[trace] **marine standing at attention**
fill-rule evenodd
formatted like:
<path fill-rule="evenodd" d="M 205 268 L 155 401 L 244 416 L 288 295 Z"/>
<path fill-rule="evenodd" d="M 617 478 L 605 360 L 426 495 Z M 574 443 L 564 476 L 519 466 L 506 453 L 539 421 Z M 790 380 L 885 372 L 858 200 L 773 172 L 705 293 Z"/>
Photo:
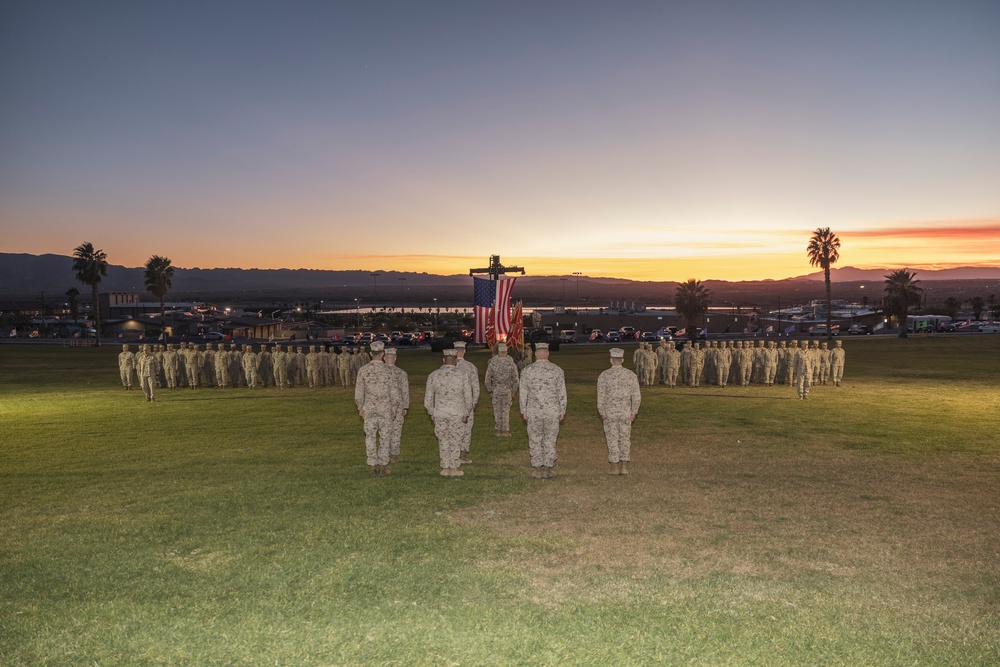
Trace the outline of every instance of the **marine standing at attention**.
<path fill-rule="evenodd" d="M 474 412 L 480 397 L 480 387 L 478 370 L 475 365 L 464 359 L 466 351 L 466 342 L 457 340 L 454 344 L 457 357 L 456 367 L 467 375 L 473 394 L 473 405 L 468 420 L 464 423 L 465 433 L 461 447 L 460 462 L 464 464 L 470 464 L 471 460 L 467 457 L 471 448 L 471 440 L 474 421 Z"/>
<path fill-rule="evenodd" d="M 609 473 L 615 475 L 629 475 L 628 464 L 630 460 L 630 443 L 631 426 L 638 412 L 641 401 L 641 395 L 639 383 L 635 373 L 623 366 L 624 352 L 621 348 L 611 348 L 610 353 L 611 367 L 603 371 L 598 378 L 597 389 L 597 408 L 602 421 L 608 449 Z"/>
<path fill-rule="evenodd" d="M 510 437 L 510 410 L 514 394 L 518 390 L 519 376 L 517 366 L 513 359 L 509 357 L 506 344 L 502 342 L 497 344 L 497 355 L 490 360 L 485 376 L 485 386 L 492 399 L 495 425 L 495 436 Z"/>
<path fill-rule="evenodd" d="M 396 365 L 397 357 L 397 348 L 386 348 L 384 359 L 390 370 L 399 390 L 401 398 L 401 408 L 391 422 L 389 442 L 390 463 L 395 463 L 400 460 L 401 446 L 401 436 L 404 419 L 408 412 L 409 401 L 408 374 Z"/>
<path fill-rule="evenodd" d="M 466 374 L 457 368 L 457 351 L 452 348 L 443 350 L 443 365 L 428 376 L 425 393 L 424 405 L 434 426 L 434 432 L 439 442 L 440 474 L 446 477 L 460 477 L 465 474 L 460 468 L 460 459 L 461 445 L 465 431 L 465 424 L 472 409 L 472 389 Z"/>
<path fill-rule="evenodd" d="M 530 457 L 533 470 L 532 476 L 537 479 L 547 479 L 555 476 L 553 470 L 557 458 L 556 445 L 560 424 L 564 421 L 567 405 L 567 395 L 563 370 L 549 360 L 548 343 L 537 343 L 535 349 L 536 361 L 524 369 L 521 375 L 519 387 L 519 406 L 522 417 L 527 423 Z"/>
<path fill-rule="evenodd" d="M 130 390 L 132 385 L 132 375 L 136 365 L 136 355 L 130 351 L 128 344 L 122 344 L 122 351 L 118 357 L 118 362 L 121 381 L 125 390 Z"/>
<path fill-rule="evenodd" d="M 373 476 L 390 474 L 389 463 L 389 442 L 391 421 L 401 409 L 402 399 L 397 383 L 387 365 L 383 362 L 384 352 L 384 344 L 380 341 L 375 341 L 370 345 L 372 361 L 361 367 L 356 380 L 355 399 L 359 414 L 364 421 L 364 427 L 367 462 Z"/>

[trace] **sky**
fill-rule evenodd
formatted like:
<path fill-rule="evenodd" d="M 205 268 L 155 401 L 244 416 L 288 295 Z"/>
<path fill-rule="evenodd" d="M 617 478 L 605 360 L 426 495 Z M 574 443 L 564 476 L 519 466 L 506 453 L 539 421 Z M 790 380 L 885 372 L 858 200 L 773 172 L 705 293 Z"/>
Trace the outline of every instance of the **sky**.
<path fill-rule="evenodd" d="M 535 275 L 572 274 L 652 280 L 774 280 L 813 272 L 804 253 L 812 230 L 829 226 L 842 240 L 838 266 L 934 268 L 1000 264 L 1000 3 L 995 0 L 674 1 L 527 1 L 284 2 L 0 0 L 0 252 L 68 254 L 85 240 L 106 251 L 110 263 L 139 267 L 153 254 L 169 257 L 176 267 L 310 268 L 466 273 L 495 254 Z"/>

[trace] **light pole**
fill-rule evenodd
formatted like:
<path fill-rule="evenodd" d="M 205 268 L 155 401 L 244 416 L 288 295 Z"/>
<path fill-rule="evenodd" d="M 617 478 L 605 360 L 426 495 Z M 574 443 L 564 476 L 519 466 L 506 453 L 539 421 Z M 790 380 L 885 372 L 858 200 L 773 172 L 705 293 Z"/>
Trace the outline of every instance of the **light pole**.
<path fill-rule="evenodd" d="M 576 276 L 576 290 L 577 294 L 576 295 L 578 301 L 579 299 L 579 279 L 582 274 L 582 272 L 576 271 L 578 272 L 573 272 L 573 275 Z"/>
<path fill-rule="evenodd" d="M 438 317 L 440 309 L 437 303 L 438 299 L 436 297 L 433 299 L 435 308 L 434 321 L 434 331 L 436 336 L 438 329 Z"/>
<path fill-rule="evenodd" d="M 360 313 L 359 304 L 359 299 L 355 298 L 356 307 L 357 325 L 357 326 L 360 331 L 361 325 Z"/>

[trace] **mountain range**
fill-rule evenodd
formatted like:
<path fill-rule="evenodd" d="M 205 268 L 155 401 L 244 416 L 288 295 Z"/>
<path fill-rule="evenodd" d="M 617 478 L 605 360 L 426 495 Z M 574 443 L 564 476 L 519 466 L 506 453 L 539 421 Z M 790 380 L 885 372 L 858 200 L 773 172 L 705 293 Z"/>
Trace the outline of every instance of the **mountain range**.
<path fill-rule="evenodd" d="M 228 299 L 256 302 L 320 299 L 350 305 L 357 299 L 364 303 L 415 303 L 466 304 L 470 299 L 471 285 L 467 274 L 440 275 L 386 270 L 374 271 L 339 271 L 302 269 L 176 268 L 169 297 L 177 300 Z M 656 303 L 670 302 L 677 283 L 672 281 L 646 281 L 578 276 L 518 276 L 517 295 L 537 303 L 602 303 L 622 299 Z M 75 279 L 70 255 L 0 253 L 0 297 L 37 299 L 40 293 L 59 300 L 71 286 L 81 291 L 81 300 L 88 300 L 90 289 Z M 788 299 L 800 301 L 824 297 L 823 271 L 787 279 L 737 282 L 702 280 L 713 293 L 713 303 L 765 304 Z M 933 271 L 918 270 L 917 276 L 929 290 L 934 280 L 936 290 L 955 289 L 956 293 L 996 291 L 996 285 L 974 285 L 967 281 L 1000 281 L 1000 267 L 986 268 L 966 267 Z M 101 282 L 100 291 L 148 294 L 144 288 L 143 268 L 109 265 L 108 274 Z M 832 268 L 831 281 L 843 284 L 840 291 L 856 295 L 851 283 L 881 283 L 889 269 Z"/>

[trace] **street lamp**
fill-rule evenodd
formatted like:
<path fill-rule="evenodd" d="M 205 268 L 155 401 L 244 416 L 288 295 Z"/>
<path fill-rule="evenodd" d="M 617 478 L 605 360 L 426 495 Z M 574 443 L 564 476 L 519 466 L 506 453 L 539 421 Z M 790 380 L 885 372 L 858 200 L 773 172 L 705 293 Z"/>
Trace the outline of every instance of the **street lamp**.
<path fill-rule="evenodd" d="M 355 297 L 356 306 L 357 324 L 359 331 L 361 327 L 360 311 L 359 308 L 359 299 Z"/>
<path fill-rule="evenodd" d="M 436 335 L 438 328 L 438 316 L 441 308 L 437 305 L 438 300 L 437 297 L 433 298 L 435 310 L 434 319 L 434 331 Z"/>
<path fill-rule="evenodd" d="M 576 294 L 578 301 L 579 299 L 579 279 L 582 274 L 582 272 L 576 271 L 578 272 L 573 272 L 573 275 L 576 276 L 576 290 L 577 294 Z"/>

